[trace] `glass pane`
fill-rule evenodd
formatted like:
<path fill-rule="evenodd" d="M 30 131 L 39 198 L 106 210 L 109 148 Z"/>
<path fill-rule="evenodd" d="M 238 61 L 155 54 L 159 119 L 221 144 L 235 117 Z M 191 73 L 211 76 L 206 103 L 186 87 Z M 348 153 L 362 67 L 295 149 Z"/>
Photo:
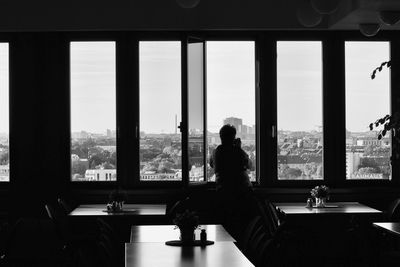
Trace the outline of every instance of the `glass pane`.
<path fill-rule="evenodd" d="M 116 169 L 116 120 L 115 51 L 115 42 L 70 42 L 71 105 L 71 181 L 115 181 L 117 176 Z"/>
<path fill-rule="evenodd" d="M 8 43 L 0 43 L 0 182 L 9 182 L 9 48 Z"/>
<path fill-rule="evenodd" d="M 181 134 L 178 128 L 177 128 L 181 120 L 181 43 L 178 41 L 169 41 L 167 42 L 140 42 L 139 45 L 140 105 L 140 181 L 156 181 L 161 180 L 166 181 L 177 180 L 181 180 L 182 176 L 181 149 Z"/>
<path fill-rule="evenodd" d="M 279 41 L 277 45 L 277 122 L 278 132 L 277 136 L 278 180 L 310 180 L 323 179 L 323 137 L 322 114 L 322 42 L 314 41 Z"/>
<path fill-rule="evenodd" d="M 204 43 L 188 43 L 188 91 L 189 123 L 188 127 L 189 131 L 188 149 L 189 163 L 189 181 L 204 181 L 204 164 L 205 160 L 204 141 L 204 69 L 203 53 Z"/>
<path fill-rule="evenodd" d="M 390 42 L 345 42 L 346 94 L 346 179 L 391 179 L 391 167 L 390 163 L 391 151 L 391 138 L 389 133 L 382 139 L 378 141 L 377 134 L 378 130 L 369 131 L 369 124 L 390 113 L 390 71 L 384 68 L 382 72 L 378 72 L 375 79 L 371 81 L 371 74 L 373 70 L 383 62 L 390 59 Z"/>
<path fill-rule="evenodd" d="M 212 154 L 214 149 L 221 143 L 219 135 L 219 130 L 223 125 L 228 124 L 235 126 L 237 133 L 237 137 L 241 138 L 243 150 L 248 154 L 253 164 L 249 172 L 250 180 L 255 182 L 256 178 L 256 168 L 255 115 L 255 45 L 253 41 L 209 41 L 207 44 L 207 127 L 208 159 Z M 207 165 L 207 173 L 208 181 L 215 181 L 214 169 Z"/>

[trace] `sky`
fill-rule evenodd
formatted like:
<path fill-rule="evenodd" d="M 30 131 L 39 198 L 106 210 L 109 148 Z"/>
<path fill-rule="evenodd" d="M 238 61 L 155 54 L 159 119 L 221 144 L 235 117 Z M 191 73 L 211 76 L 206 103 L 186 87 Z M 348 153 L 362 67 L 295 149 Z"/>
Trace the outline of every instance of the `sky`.
<path fill-rule="evenodd" d="M 9 131 L 9 76 L 8 65 L 9 60 L 8 53 L 8 43 L 0 43 L 0 133 L 8 133 Z"/>
<path fill-rule="evenodd" d="M 71 58 L 71 129 L 73 133 L 82 130 L 97 133 L 105 133 L 107 129 L 115 130 L 116 126 L 116 93 L 115 68 L 116 64 L 115 53 L 115 42 L 71 42 L 70 50 Z"/>
<path fill-rule="evenodd" d="M 255 124 L 255 68 L 254 41 L 211 41 L 206 43 L 207 62 L 206 71 L 208 130 L 217 133 L 224 119 L 231 116 L 243 119 L 243 124 L 251 126 Z M 103 133 L 108 129 L 115 129 L 115 42 L 72 42 L 71 47 L 71 124 L 72 132 L 82 130 Z M 311 131 L 322 125 L 322 51 L 321 42 L 287 42 L 282 41 L 277 43 L 278 93 L 278 129 L 298 131 Z M 181 46 L 179 41 L 140 42 L 139 49 L 140 88 L 139 92 L 140 102 L 140 130 L 149 133 L 173 133 L 175 129 L 175 114 L 179 123 L 181 119 Z M 351 131 L 368 131 L 368 124 L 389 111 L 389 71 L 384 71 L 378 74 L 375 80 L 370 79 L 371 71 L 382 62 L 389 58 L 389 42 L 346 42 L 346 128 Z M 195 94 L 191 102 L 193 116 L 191 120 L 192 127 L 199 127 L 201 120 L 201 95 Z M 200 62 L 195 59 L 197 48 L 193 48 L 192 73 L 189 69 L 189 80 L 199 88 Z M 192 96 L 196 87 L 191 87 L 190 91 Z"/>
<path fill-rule="evenodd" d="M 218 132 L 225 118 L 235 116 L 243 119 L 243 124 L 251 126 L 255 124 L 255 71 L 254 42 L 221 42 L 213 41 L 206 44 L 207 58 L 207 120 L 208 130 L 212 132 Z M 180 122 L 181 104 L 181 75 L 180 42 L 140 42 L 140 61 L 139 65 L 140 71 L 140 125 L 141 131 L 149 133 L 174 133 L 175 115 L 176 113 Z M 203 49 L 197 44 L 193 44 L 189 49 L 190 60 L 189 65 L 189 103 L 190 107 L 189 128 L 200 128 L 203 120 L 201 114 L 202 110 L 201 101 L 202 96 L 197 89 L 202 88 L 200 71 L 202 67 L 199 52 Z"/>

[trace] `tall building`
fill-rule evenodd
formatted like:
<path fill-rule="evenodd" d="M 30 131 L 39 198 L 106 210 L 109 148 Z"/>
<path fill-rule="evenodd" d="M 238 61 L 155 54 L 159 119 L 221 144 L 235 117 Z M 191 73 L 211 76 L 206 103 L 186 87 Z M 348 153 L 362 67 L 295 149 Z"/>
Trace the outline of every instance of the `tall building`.
<path fill-rule="evenodd" d="M 113 136 L 112 131 L 113 130 L 107 129 L 106 132 L 107 137 L 110 138 Z"/>
<path fill-rule="evenodd" d="M 224 125 L 229 124 L 233 125 L 236 129 L 238 133 L 241 133 L 242 131 L 242 119 L 233 117 L 229 117 L 229 118 L 224 119 L 223 123 Z"/>

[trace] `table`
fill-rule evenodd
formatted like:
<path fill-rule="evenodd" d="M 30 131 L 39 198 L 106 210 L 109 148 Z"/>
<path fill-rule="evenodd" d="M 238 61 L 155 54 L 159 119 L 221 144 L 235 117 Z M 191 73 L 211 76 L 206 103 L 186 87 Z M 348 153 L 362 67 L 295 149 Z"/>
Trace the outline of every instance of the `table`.
<path fill-rule="evenodd" d="M 276 207 L 286 215 L 289 216 L 302 216 L 306 215 L 327 214 L 325 215 L 334 214 L 361 215 L 379 215 L 384 214 L 380 211 L 357 202 L 333 202 L 327 203 L 328 207 L 324 208 L 307 208 L 305 202 L 303 203 L 274 203 Z"/>
<path fill-rule="evenodd" d="M 85 205 L 80 205 L 69 214 L 69 216 L 118 216 L 165 216 L 166 212 L 166 204 L 124 204 L 123 211 L 115 213 L 108 213 L 103 211 L 106 210 L 106 204 L 83 204 Z"/>
<path fill-rule="evenodd" d="M 373 240 L 370 234 L 371 222 L 378 221 L 383 214 L 383 212 L 357 202 L 327 202 L 328 207 L 322 208 L 307 208 L 305 202 L 301 203 L 275 203 L 275 205 L 281 212 L 285 214 L 285 223 L 289 233 L 291 231 L 302 238 L 311 247 L 311 251 L 318 255 L 319 259 L 327 264 L 332 263 L 336 264 L 340 263 L 344 265 L 348 264 L 351 256 L 351 261 L 360 263 L 363 266 L 368 266 L 373 257 Z M 348 253 L 352 250 L 352 254 Z"/>
<path fill-rule="evenodd" d="M 234 267 L 241 267 L 254 266 L 241 252 L 235 245 L 233 242 L 217 242 L 212 245 L 204 247 L 180 247 L 168 246 L 161 242 L 137 242 L 133 243 L 125 243 L 125 267 L 135 266 L 136 267 L 185 267 L 194 266 L 217 267 L 225 266 Z"/>
<path fill-rule="evenodd" d="M 381 223 L 373 223 L 373 226 L 377 228 L 382 229 L 385 231 L 395 235 L 400 236 L 400 223 L 398 222 L 385 222 Z"/>
<path fill-rule="evenodd" d="M 175 225 L 135 225 L 131 227 L 130 242 L 164 242 L 170 240 L 178 240 L 180 234 L 179 229 L 175 229 Z M 224 241 L 236 242 L 236 240 L 226 231 L 222 225 L 201 225 L 200 228 L 202 229 L 206 229 L 207 235 L 207 239 L 217 242 Z M 200 229 L 195 230 L 196 240 L 200 240 Z"/>

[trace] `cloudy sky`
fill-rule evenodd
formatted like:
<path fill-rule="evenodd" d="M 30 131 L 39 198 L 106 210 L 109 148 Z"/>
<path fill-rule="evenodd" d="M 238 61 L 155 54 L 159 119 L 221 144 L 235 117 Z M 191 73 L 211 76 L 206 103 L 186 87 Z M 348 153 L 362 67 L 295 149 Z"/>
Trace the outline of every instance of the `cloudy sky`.
<path fill-rule="evenodd" d="M 92 43 L 76 42 L 71 44 L 71 126 L 73 131 L 105 132 L 106 129 L 115 129 L 115 42 L 98 42 Z M 254 42 L 207 42 L 207 89 L 208 129 L 213 132 L 218 132 L 224 118 L 232 116 L 242 118 L 244 124 L 252 126 L 255 122 L 255 73 Z M 313 130 L 322 124 L 322 48 L 320 42 L 278 42 L 277 48 L 278 88 L 278 129 L 289 130 Z M 179 42 L 140 42 L 140 129 L 148 133 L 174 133 L 175 114 L 180 122 L 181 107 L 181 74 L 180 51 L 181 47 Z M 382 71 L 374 81 L 369 78 L 372 70 L 382 62 L 389 58 L 389 44 L 385 42 L 370 42 L 366 43 L 352 42 L 346 44 L 346 129 L 353 131 L 366 131 L 368 124 L 389 111 L 389 71 Z M 7 86 L 2 78 L 1 88 Z M 3 77 L 5 68 L 1 67 Z M 3 66 L 4 57 L 2 57 L 1 65 Z"/>

